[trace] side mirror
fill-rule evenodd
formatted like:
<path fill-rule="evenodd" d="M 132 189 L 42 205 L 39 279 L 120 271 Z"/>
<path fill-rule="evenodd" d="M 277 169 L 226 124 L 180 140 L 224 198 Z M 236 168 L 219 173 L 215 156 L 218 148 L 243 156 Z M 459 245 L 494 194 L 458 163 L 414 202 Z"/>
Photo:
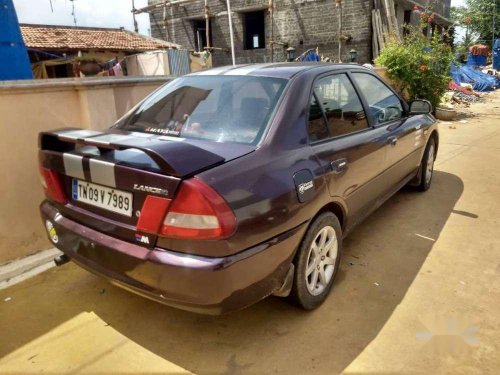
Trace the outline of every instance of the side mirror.
<path fill-rule="evenodd" d="M 411 101 L 409 105 L 409 109 L 410 115 L 427 114 L 431 113 L 432 109 L 432 106 L 430 102 L 426 100 L 417 99 L 412 101 Z"/>

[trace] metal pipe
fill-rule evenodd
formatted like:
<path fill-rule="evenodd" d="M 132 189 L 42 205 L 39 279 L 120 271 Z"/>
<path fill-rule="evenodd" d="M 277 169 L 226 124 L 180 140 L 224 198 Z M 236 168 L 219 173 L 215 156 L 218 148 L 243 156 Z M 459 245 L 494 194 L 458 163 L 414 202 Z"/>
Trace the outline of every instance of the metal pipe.
<path fill-rule="evenodd" d="M 230 36 L 231 49 L 232 57 L 232 62 L 233 66 L 236 66 L 235 58 L 234 41 L 234 37 L 232 23 L 232 15 L 230 5 L 230 0 L 227 0 L 227 7 L 228 17 Z"/>

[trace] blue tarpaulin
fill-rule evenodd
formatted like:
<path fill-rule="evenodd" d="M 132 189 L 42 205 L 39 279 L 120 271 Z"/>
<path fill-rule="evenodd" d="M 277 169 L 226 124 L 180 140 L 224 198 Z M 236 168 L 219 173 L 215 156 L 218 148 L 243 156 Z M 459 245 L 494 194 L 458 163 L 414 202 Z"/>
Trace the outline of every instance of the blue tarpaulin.
<path fill-rule="evenodd" d="M 453 64 L 451 68 L 451 74 L 452 78 L 457 84 L 464 83 L 470 83 L 474 90 L 483 92 L 488 91 L 494 90 L 500 87 L 500 80 L 491 75 L 486 74 L 467 65 Z"/>
<path fill-rule="evenodd" d="M 296 61 L 309 62 L 317 62 L 321 61 L 321 59 L 319 55 L 317 53 L 315 49 L 310 49 L 305 52 L 296 59 Z"/>
<path fill-rule="evenodd" d="M 487 57 L 482 55 L 473 55 L 470 51 L 468 54 L 467 65 L 471 66 L 475 66 L 482 67 L 487 65 Z"/>
<path fill-rule="evenodd" d="M 32 79 L 33 77 L 28 55 L 21 34 L 15 9 L 12 0 L 0 0 L 0 80 Z"/>
<path fill-rule="evenodd" d="M 498 70 L 500 70 L 500 39 L 496 39 L 493 46 L 493 69 Z"/>

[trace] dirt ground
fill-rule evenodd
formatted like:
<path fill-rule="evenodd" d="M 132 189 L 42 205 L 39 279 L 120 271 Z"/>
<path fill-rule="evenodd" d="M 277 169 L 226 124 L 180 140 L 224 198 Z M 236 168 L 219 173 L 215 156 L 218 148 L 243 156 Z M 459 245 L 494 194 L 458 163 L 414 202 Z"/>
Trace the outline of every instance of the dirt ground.
<path fill-rule="evenodd" d="M 306 313 L 277 298 L 270 298 L 242 311 L 221 317 L 203 316 L 173 309 L 123 291 L 71 264 L 52 270 L 0 292 L 0 374 L 48 373 L 137 374 L 225 373 L 234 374 L 279 373 L 283 374 L 386 373 L 498 373 L 500 362 L 500 235 L 500 90 L 489 95 L 484 103 L 475 104 L 462 120 L 440 124 L 441 140 L 432 189 L 423 194 L 403 190 L 391 199 L 350 235 L 346 242 L 338 278 L 330 296 L 318 310 Z"/>

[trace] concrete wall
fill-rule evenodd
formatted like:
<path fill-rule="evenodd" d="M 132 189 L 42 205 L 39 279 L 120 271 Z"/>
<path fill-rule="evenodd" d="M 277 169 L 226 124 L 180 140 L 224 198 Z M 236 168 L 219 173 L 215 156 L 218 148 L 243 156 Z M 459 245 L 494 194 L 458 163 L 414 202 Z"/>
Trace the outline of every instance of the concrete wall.
<path fill-rule="evenodd" d="M 333 0 L 275 0 L 274 21 L 274 40 L 284 42 L 296 49 L 296 56 L 308 49 L 319 47 L 320 53 L 333 59 L 338 59 L 338 11 Z M 203 2 L 199 1 L 172 7 L 168 11 L 168 23 L 166 31 L 162 26 L 163 10 L 159 10 L 151 15 L 152 36 L 165 39 L 195 50 L 194 28 L 193 19 L 203 19 Z M 367 62 L 371 60 L 371 2 L 367 0 L 343 0 L 343 32 L 350 35 L 353 39 L 343 47 L 342 61 L 349 61 L 349 50 L 355 48 L 358 52 L 358 62 Z M 232 0 L 231 5 L 237 63 L 271 62 L 270 35 L 271 23 L 269 12 L 265 10 L 266 49 L 244 50 L 244 12 L 261 9 L 267 9 L 268 0 Z M 208 0 L 211 19 L 212 37 L 213 47 L 230 48 L 230 43 L 226 1 L 220 0 Z M 213 55 L 214 66 L 231 64 L 231 54 L 217 51 Z M 274 61 L 286 61 L 285 47 L 275 44 L 274 53 Z"/>
<path fill-rule="evenodd" d="M 10 82 L 0 82 L 0 174 L 2 178 L 0 185 L 0 264 L 50 247 L 38 213 L 38 206 L 44 197 L 38 174 L 37 145 L 37 135 L 41 131 L 70 126 L 92 129 L 103 129 L 111 125 L 130 108 L 149 93 L 168 80 L 167 77 L 145 77 L 141 78 L 104 78 L 62 79 Z"/>

